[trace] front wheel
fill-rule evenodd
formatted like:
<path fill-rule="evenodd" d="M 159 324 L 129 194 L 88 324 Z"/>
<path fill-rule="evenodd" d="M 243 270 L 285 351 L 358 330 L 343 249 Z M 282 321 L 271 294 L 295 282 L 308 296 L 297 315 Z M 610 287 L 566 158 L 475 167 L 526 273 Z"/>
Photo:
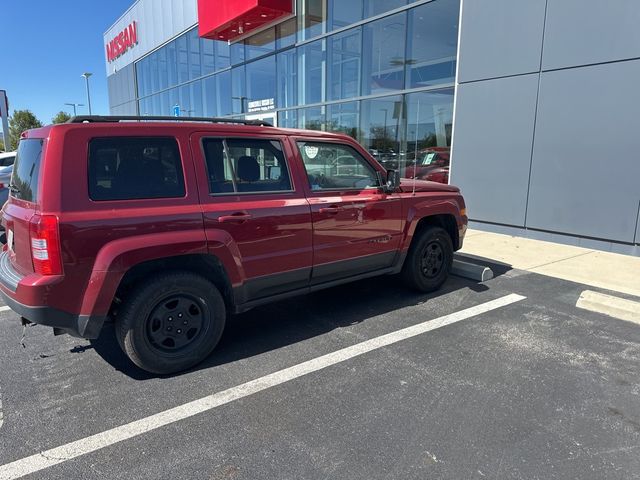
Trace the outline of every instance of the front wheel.
<path fill-rule="evenodd" d="M 443 228 L 435 226 L 429 226 L 417 232 L 418 238 L 414 238 L 402 270 L 402 277 L 406 285 L 414 289 L 424 292 L 432 292 L 439 289 L 445 282 L 450 272 L 453 260 L 453 248 L 450 236 Z"/>
<path fill-rule="evenodd" d="M 142 284 L 131 293 L 122 306 L 116 321 L 116 333 L 118 340 L 126 355 L 139 367 L 149 372 L 157 374 L 169 374 L 185 370 L 201 362 L 211 353 L 219 341 L 226 323 L 226 311 L 224 301 L 218 289 L 210 282 L 201 276 L 186 272 L 176 272 L 160 275 Z"/>

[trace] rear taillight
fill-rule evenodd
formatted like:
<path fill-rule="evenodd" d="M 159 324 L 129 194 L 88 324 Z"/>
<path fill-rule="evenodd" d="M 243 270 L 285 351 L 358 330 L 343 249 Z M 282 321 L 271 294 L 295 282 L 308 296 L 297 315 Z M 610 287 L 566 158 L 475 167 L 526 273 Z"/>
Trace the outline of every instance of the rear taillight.
<path fill-rule="evenodd" d="M 57 217 L 52 215 L 34 215 L 30 222 L 30 236 L 31 248 L 34 271 L 42 275 L 62 275 L 62 268 L 58 222 Z"/>

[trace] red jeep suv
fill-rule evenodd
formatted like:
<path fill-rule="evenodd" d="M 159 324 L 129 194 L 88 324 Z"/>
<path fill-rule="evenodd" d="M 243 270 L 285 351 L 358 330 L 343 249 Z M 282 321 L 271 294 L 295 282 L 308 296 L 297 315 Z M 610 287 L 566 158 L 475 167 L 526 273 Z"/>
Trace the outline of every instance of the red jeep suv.
<path fill-rule="evenodd" d="M 77 117 L 64 124 L 26 131 L 21 138 L 10 187 L 10 196 L 2 211 L 2 223 L 6 230 L 6 243 L 0 256 L 0 293 L 8 305 L 22 317 L 22 321 L 53 327 L 55 332 L 93 339 L 98 337 L 105 321 L 114 321 L 118 341 L 129 358 L 138 366 L 153 373 L 171 373 L 192 367 L 210 354 L 221 337 L 228 314 L 242 312 L 262 304 L 376 275 L 399 274 L 410 287 L 425 292 L 437 290 L 448 277 L 454 250 L 461 248 L 467 222 L 465 205 L 458 188 L 429 182 L 401 180 L 395 171 L 385 171 L 357 142 L 346 136 L 320 132 L 280 129 L 260 122 L 223 119 L 191 119 L 179 122 L 165 117 L 92 117 Z"/>

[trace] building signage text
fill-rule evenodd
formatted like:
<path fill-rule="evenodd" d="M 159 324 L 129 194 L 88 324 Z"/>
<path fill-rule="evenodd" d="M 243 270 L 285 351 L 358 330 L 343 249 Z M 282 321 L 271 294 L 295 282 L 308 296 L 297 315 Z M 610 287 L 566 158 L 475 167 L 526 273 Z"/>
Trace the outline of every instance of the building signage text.
<path fill-rule="evenodd" d="M 248 111 L 249 113 L 265 111 L 271 110 L 275 108 L 275 98 L 266 99 L 248 102 Z"/>
<path fill-rule="evenodd" d="M 137 26 L 137 22 L 135 20 L 115 37 L 106 45 L 107 57 L 108 63 L 113 61 L 121 56 L 138 43 Z"/>

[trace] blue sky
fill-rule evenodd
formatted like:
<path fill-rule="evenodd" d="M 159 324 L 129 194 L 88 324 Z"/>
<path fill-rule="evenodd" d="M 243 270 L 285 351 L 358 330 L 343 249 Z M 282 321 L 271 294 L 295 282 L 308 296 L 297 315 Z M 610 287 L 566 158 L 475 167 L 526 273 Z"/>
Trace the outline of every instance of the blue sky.
<path fill-rule="evenodd" d="M 65 106 L 66 101 L 86 104 L 85 80 L 80 75 L 86 71 L 94 73 L 90 80 L 92 108 L 94 114 L 109 114 L 105 64 L 105 48 L 103 44 L 103 33 L 135 0 L 29 0 L 0 0 L 0 88 L 7 91 L 11 110 L 29 109 L 46 125 L 60 109 L 72 113 L 72 107 Z M 86 112 L 86 106 L 78 109 L 78 114 Z"/>

